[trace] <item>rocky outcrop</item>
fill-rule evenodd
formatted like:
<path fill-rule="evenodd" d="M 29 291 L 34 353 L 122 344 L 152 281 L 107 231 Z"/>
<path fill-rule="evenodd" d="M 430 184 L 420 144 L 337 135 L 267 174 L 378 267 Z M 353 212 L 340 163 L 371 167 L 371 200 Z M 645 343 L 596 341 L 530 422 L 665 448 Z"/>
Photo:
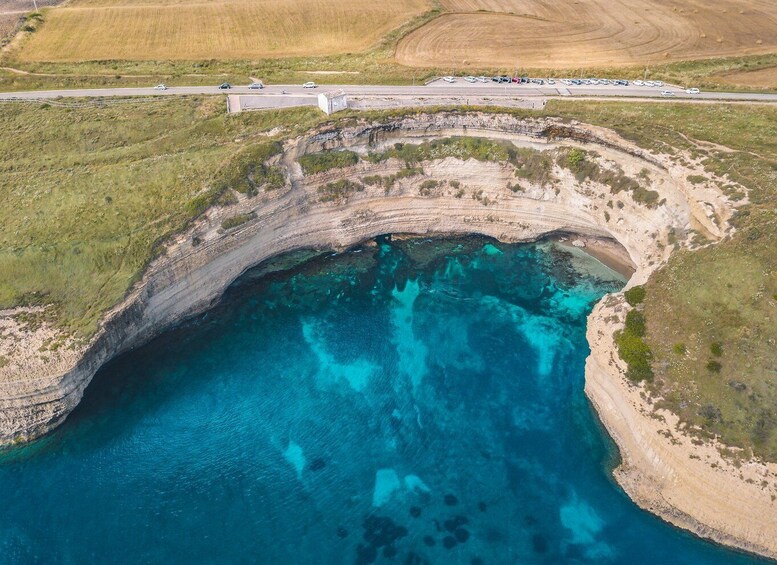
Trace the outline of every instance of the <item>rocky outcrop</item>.
<path fill-rule="evenodd" d="M 507 115 L 449 113 L 406 117 L 383 123 L 367 123 L 323 130 L 289 142 L 273 164 L 282 167 L 287 177 L 286 187 L 249 198 L 241 196 L 237 204 L 211 209 L 188 230 L 170 241 L 164 255 L 155 260 L 124 301 L 106 314 L 98 332 L 87 344 L 72 343 L 41 356 L 37 345 L 56 332 L 44 323 L 33 327 L 18 321 L 17 312 L 0 313 L 0 357 L 10 360 L 0 370 L 0 442 L 7 444 L 40 436 L 58 425 L 76 405 L 97 369 L 111 358 L 146 341 L 184 319 L 210 307 L 239 275 L 264 260 L 298 249 L 340 250 L 385 233 L 428 235 L 478 233 L 506 241 L 532 241 L 549 234 L 568 233 L 619 241 L 635 268 L 630 284 L 639 284 L 668 259 L 675 245 L 688 245 L 694 231 L 713 241 L 724 236 L 733 205 L 711 184 L 693 185 L 685 180 L 693 171 L 678 159 L 648 153 L 607 130 L 548 119 L 524 119 Z M 724 478 L 718 472 L 704 474 L 689 455 L 699 448 L 684 440 L 679 448 L 651 427 L 657 420 L 649 408 L 639 403 L 640 392 L 626 382 L 611 339 L 623 316 L 619 294 L 602 300 L 591 316 L 588 337 L 593 350 L 586 369 L 586 391 L 622 452 L 624 462 L 616 471 L 617 479 L 638 503 L 677 524 L 726 543 L 768 555 L 777 555 L 777 524 L 766 516 L 777 516 L 777 509 L 764 493 Z M 509 141 L 523 150 L 556 152 L 573 146 L 586 149 L 601 170 L 618 171 L 659 195 L 649 206 L 604 180 L 581 180 L 553 159 L 550 179 L 523 179 L 516 189 L 516 164 L 451 157 L 420 163 L 423 173 L 397 175 L 406 165 L 394 158 L 375 163 L 365 160 L 354 166 L 305 177 L 296 160 L 300 155 L 326 149 L 348 148 L 362 155 L 401 143 L 413 143 L 454 135 L 468 135 Z M 224 219 L 251 213 L 247 222 L 226 231 L 221 227 Z M 352 181 L 350 188 L 331 195 L 326 185 L 344 179 Z M 736 512 L 727 514 L 732 507 L 731 491 L 744 497 Z M 366 183 L 365 177 L 393 177 L 392 183 Z M 704 476 L 703 488 L 693 484 L 696 476 Z M 709 510 L 720 503 L 720 516 Z"/>

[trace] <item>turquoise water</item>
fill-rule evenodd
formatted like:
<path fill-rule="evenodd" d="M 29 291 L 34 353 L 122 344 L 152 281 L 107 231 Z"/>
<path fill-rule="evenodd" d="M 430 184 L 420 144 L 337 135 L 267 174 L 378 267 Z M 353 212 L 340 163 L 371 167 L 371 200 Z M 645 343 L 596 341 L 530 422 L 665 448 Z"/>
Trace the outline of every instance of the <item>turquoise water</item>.
<path fill-rule="evenodd" d="M 451 241 L 381 241 L 356 252 L 312 261 L 290 271 L 260 278 L 250 273 L 234 286 L 217 308 L 108 365 L 96 376 L 81 405 L 60 429 L 41 441 L 0 457 L 0 563 L 200 563 L 229 562 L 290 563 L 745 563 L 753 560 L 698 540 L 635 508 L 608 476 L 616 454 L 584 397 L 585 319 L 595 300 L 624 283 L 618 276 L 591 259 L 550 245 L 505 245 L 478 238 Z"/>

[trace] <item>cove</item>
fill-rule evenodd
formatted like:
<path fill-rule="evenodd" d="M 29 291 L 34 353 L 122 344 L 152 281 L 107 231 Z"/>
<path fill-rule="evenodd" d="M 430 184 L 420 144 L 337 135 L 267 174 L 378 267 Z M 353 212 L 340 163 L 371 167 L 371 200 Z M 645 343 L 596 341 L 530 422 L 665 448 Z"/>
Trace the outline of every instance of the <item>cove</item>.
<path fill-rule="evenodd" d="M 582 252 L 553 244 L 513 245 L 472 237 L 436 240 L 383 238 L 347 253 L 313 259 L 288 270 L 267 274 L 267 266 L 244 275 L 217 307 L 102 368 L 88 388 L 83 401 L 61 428 L 43 439 L 0 456 L 0 563 L 174 562 L 347 563 L 753 563 L 755 559 L 717 547 L 671 527 L 635 507 L 608 476 L 617 456 L 583 394 L 586 317 L 596 299 L 623 286 L 622 278 Z"/>

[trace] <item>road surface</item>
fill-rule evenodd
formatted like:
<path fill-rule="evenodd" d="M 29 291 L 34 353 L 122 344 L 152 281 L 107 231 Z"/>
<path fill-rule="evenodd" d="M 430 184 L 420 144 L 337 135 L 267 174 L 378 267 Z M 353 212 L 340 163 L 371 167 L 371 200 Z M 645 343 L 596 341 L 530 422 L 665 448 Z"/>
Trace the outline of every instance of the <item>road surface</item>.
<path fill-rule="evenodd" d="M 95 98 L 108 97 L 206 95 L 226 94 L 235 95 L 253 95 L 260 101 L 255 107 L 273 108 L 314 105 L 317 93 L 334 90 L 344 90 L 348 96 L 368 98 L 373 97 L 407 99 L 409 104 L 414 98 L 426 100 L 460 98 L 463 104 L 470 96 L 482 100 L 490 100 L 498 106 L 500 98 L 555 98 L 559 97 L 663 99 L 669 101 L 675 100 L 707 102 L 742 102 L 777 103 L 777 94 L 756 93 L 708 92 L 692 95 L 677 86 L 649 87 L 601 85 L 566 86 L 562 85 L 528 85 L 485 83 L 470 84 L 460 80 L 452 84 L 437 80 L 429 85 L 415 86 L 338 85 L 323 85 L 313 89 L 306 89 L 299 85 L 270 85 L 260 90 L 250 89 L 246 86 L 236 86 L 228 90 L 222 90 L 215 86 L 168 87 L 165 91 L 152 88 L 122 88 L 50 90 L 0 93 L 0 100 L 39 100 L 63 98 Z M 662 96 L 662 91 L 673 92 L 672 96 Z"/>

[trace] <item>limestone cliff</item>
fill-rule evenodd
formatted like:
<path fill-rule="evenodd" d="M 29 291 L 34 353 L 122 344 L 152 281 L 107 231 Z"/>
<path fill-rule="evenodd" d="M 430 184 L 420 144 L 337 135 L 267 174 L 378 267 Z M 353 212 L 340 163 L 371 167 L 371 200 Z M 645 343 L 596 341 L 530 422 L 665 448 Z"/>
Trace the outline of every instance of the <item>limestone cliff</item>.
<path fill-rule="evenodd" d="M 0 313 L 0 354 L 11 361 L 0 369 L 0 445 L 35 438 L 56 427 L 79 402 L 94 373 L 109 359 L 152 338 L 180 321 L 210 307 L 241 273 L 269 258 L 297 249 L 340 250 L 387 232 L 424 235 L 478 233 L 506 241 L 532 241 L 548 234 L 566 233 L 615 240 L 624 248 L 636 269 L 629 284 L 639 284 L 666 261 L 676 245 L 689 245 L 694 231 L 713 241 L 724 236 L 733 205 L 710 184 L 694 185 L 685 180 L 695 170 L 668 155 L 652 155 L 609 131 L 577 123 L 478 113 L 442 113 L 322 130 L 288 142 L 273 164 L 284 170 L 286 186 L 251 197 L 239 196 L 237 204 L 212 208 L 188 230 L 174 238 L 122 303 L 106 314 L 97 334 L 86 344 L 73 343 L 41 356 L 37 346 L 55 331 L 45 324 L 34 327 L 19 321 L 18 311 Z M 588 335 L 592 351 L 586 370 L 586 391 L 621 450 L 624 462 L 615 475 L 635 501 L 677 524 L 726 543 L 773 556 L 777 555 L 777 523 L 767 516 L 777 516 L 777 508 L 761 490 L 742 488 L 743 501 L 736 513 L 726 514 L 731 506 L 721 506 L 743 482 L 718 473 L 705 473 L 704 488 L 690 488 L 703 469 L 687 454 L 698 448 L 686 440 L 680 451 L 652 427 L 656 423 L 637 390 L 626 382 L 611 339 L 622 318 L 619 294 L 603 300 L 591 316 Z M 448 136 L 475 136 L 508 141 L 518 148 L 553 155 L 549 177 L 539 180 L 521 177 L 514 163 L 449 157 L 419 163 L 415 173 L 399 174 L 407 165 L 395 158 L 374 162 L 363 160 L 351 167 L 305 176 L 297 160 L 301 155 L 328 149 L 347 148 L 362 155 L 404 143 L 415 143 Z M 584 148 L 600 170 L 613 172 L 598 179 L 583 178 L 561 165 L 556 156 L 572 147 Z M 636 179 L 658 197 L 648 202 L 607 182 L 612 177 Z M 221 222 L 239 215 L 248 221 L 225 231 Z M 369 178 L 394 178 L 391 182 L 365 182 Z M 334 182 L 350 180 L 333 192 Z"/>

